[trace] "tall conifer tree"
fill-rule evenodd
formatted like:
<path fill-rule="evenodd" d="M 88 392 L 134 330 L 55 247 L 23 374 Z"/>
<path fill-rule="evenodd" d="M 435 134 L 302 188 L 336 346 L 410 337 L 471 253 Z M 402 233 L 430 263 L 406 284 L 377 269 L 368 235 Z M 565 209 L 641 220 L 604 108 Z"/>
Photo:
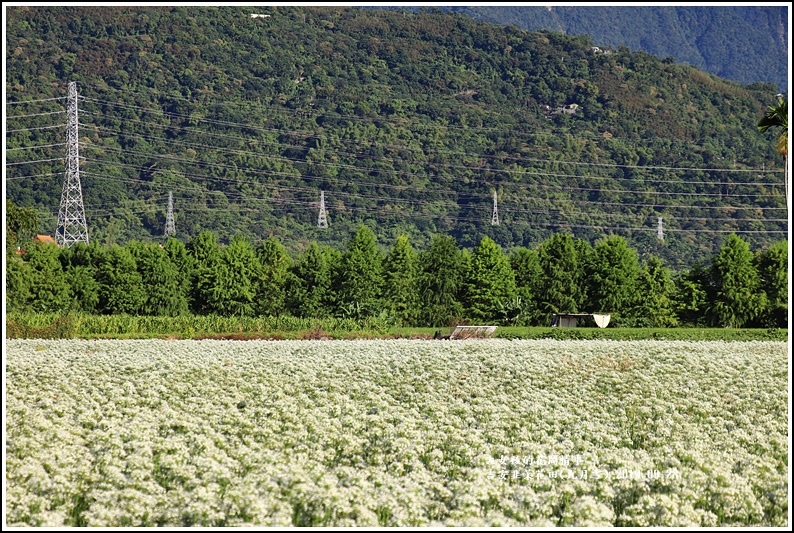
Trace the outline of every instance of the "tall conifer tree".
<path fill-rule="evenodd" d="M 420 253 L 420 265 L 419 286 L 422 322 L 430 326 L 449 326 L 454 319 L 461 318 L 463 313 L 463 307 L 460 300 L 465 270 L 463 255 L 459 249 L 454 237 L 446 235 L 434 235 L 429 248 Z"/>
<path fill-rule="evenodd" d="M 285 311 L 286 286 L 291 260 L 286 250 L 275 237 L 271 236 L 257 247 L 256 254 L 261 268 L 256 283 L 256 302 L 255 307 L 257 315 L 278 316 Z"/>
<path fill-rule="evenodd" d="M 137 268 L 141 276 L 142 284 L 146 296 L 140 311 L 143 315 L 174 316 L 187 313 L 188 309 L 187 298 L 182 289 L 180 275 L 176 266 L 171 260 L 167 252 L 157 244 L 148 244 L 137 250 L 136 257 Z"/>
<path fill-rule="evenodd" d="M 188 254 L 194 267 L 191 272 L 191 291 L 189 299 L 194 313 L 205 315 L 213 311 L 210 301 L 215 299 L 213 295 L 214 279 L 219 275 L 216 271 L 224 269 L 221 263 L 221 251 L 214 234 L 208 231 L 203 231 L 190 241 L 187 247 Z"/>
<path fill-rule="evenodd" d="M 137 263 L 128 248 L 114 245 L 104 249 L 100 255 L 97 273 L 97 280 L 100 286 L 98 308 L 101 312 L 111 314 L 135 314 L 139 313 L 146 297 L 141 276 L 137 269 Z"/>
<path fill-rule="evenodd" d="M 212 312 L 226 316 L 250 316 L 254 314 L 254 300 L 256 293 L 255 282 L 260 275 L 261 267 L 253 248 L 246 238 L 237 234 L 223 251 L 221 259 L 209 275 L 211 289 L 209 293 L 210 298 L 209 302 Z"/>
<path fill-rule="evenodd" d="M 54 312 L 68 310 L 71 306 L 71 291 L 59 258 L 60 250 L 55 244 L 41 243 L 31 243 L 28 247 L 24 256 L 29 272 L 27 288 L 29 297 L 27 307 L 33 312 Z"/>
<path fill-rule="evenodd" d="M 189 308 L 192 308 L 191 294 L 194 265 L 193 257 L 188 253 L 186 246 L 178 239 L 171 237 L 166 242 L 164 248 L 170 260 L 177 270 L 180 293 L 184 296 Z"/>
<path fill-rule="evenodd" d="M 636 285 L 637 305 L 631 314 L 638 319 L 646 319 L 651 327 L 673 327 L 677 325 L 678 321 L 675 314 L 673 297 L 675 292 L 675 285 L 672 280 L 668 269 L 664 267 L 660 259 L 652 255 L 642 269 Z"/>
<path fill-rule="evenodd" d="M 97 259 L 100 253 L 96 241 L 93 241 L 88 245 L 83 242 L 74 243 L 71 247 L 61 249 L 61 261 L 73 296 L 72 309 L 89 313 L 96 313 L 99 302 L 99 284 L 97 280 Z"/>
<path fill-rule="evenodd" d="M 509 259 L 514 275 L 517 291 L 517 295 L 520 301 L 520 313 L 517 319 L 519 325 L 545 325 L 543 317 L 539 311 L 535 288 L 542 280 L 543 274 L 540 268 L 537 251 L 523 247 L 515 249 L 510 255 Z"/>
<path fill-rule="evenodd" d="M 342 256 L 339 273 L 338 284 L 340 309 L 341 313 L 357 318 L 364 316 L 370 316 L 377 313 L 382 287 L 382 260 L 376 246 L 376 238 L 374 232 L 366 226 L 362 225 L 351 240 Z"/>
<path fill-rule="evenodd" d="M 534 287 L 534 291 L 538 299 L 540 311 L 544 313 L 548 321 L 553 313 L 572 313 L 577 311 L 581 299 L 582 289 L 580 283 L 581 275 L 579 271 L 581 267 L 573 238 L 570 234 L 555 234 L 538 246 L 538 260 L 543 276 Z"/>
<path fill-rule="evenodd" d="M 622 314 L 629 314 L 636 302 L 637 294 L 637 282 L 640 275 L 640 268 L 636 251 L 629 247 L 625 239 L 617 235 L 612 235 L 606 238 L 599 240 L 593 248 L 586 270 L 587 274 L 588 311 L 596 312 L 603 311 Z"/>
<path fill-rule="evenodd" d="M 384 306 L 391 310 L 399 319 L 406 323 L 415 323 L 417 317 L 419 302 L 419 295 L 417 286 L 418 264 L 418 255 L 411 245 L 406 235 L 400 235 L 384 260 L 384 281 L 383 296 Z"/>
<path fill-rule="evenodd" d="M 465 287 L 466 315 L 480 322 L 491 322 L 498 318 L 500 307 L 504 307 L 511 300 L 516 297 L 515 279 L 507 257 L 503 253 L 498 244 L 488 237 L 484 237 L 472 252 Z"/>
<path fill-rule="evenodd" d="M 322 318 L 330 316 L 330 291 L 332 280 L 328 254 L 316 242 L 312 241 L 307 249 L 300 255 L 292 266 L 287 279 L 286 302 L 287 309 L 292 315 L 304 318 Z"/>
<path fill-rule="evenodd" d="M 718 253 L 712 261 L 711 275 L 715 286 L 716 292 L 712 307 L 712 311 L 715 319 L 721 325 L 732 327 L 740 327 L 761 314 L 766 306 L 766 296 L 761 289 L 761 280 L 754 263 L 754 257 L 747 243 L 735 234 L 730 234 Z"/>
<path fill-rule="evenodd" d="M 788 242 L 784 240 L 778 242 L 766 249 L 757 253 L 755 262 L 761 279 L 761 286 L 767 298 L 767 307 L 763 314 L 763 325 L 769 327 L 788 327 L 787 313 L 788 309 Z"/>
<path fill-rule="evenodd" d="M 13 251 L 6 255 L 6 291 L 5 295 L 6 301 L 7 311 L 19 311 L 24 310 L 30 299 L 30 288 L 32 272 L 29 265 Z"/>

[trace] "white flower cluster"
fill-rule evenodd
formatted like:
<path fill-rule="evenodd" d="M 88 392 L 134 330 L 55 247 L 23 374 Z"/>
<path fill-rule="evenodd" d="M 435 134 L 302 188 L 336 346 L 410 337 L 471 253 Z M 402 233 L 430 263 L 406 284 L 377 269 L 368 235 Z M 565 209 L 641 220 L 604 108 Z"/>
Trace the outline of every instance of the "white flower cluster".
<path fill-rule="evenodd" d="M 6 524 L 18 526 L 233 526 L 237 525 L 420 526 L 787 526 L 788 486 L 787 345 L 780 342 L 569 341 L 513 341 L 494 339 L 450 342 L 398 340 L 356 341 L 167 341 L 7 340 Z M 571 469 L 576 475 L 548 475 L 552 469 Z"/>

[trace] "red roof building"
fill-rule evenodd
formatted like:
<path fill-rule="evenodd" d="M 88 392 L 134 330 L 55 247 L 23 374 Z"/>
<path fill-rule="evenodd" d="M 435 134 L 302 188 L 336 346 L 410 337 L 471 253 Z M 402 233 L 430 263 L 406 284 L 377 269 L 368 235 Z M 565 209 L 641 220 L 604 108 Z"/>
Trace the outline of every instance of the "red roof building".
<path fill-rule="evenodd" d="M 37 242 L 57 245 L 57 244 L 53 237 L 52 237 L 48 235 L 36 235 L 32 241 Z"/>

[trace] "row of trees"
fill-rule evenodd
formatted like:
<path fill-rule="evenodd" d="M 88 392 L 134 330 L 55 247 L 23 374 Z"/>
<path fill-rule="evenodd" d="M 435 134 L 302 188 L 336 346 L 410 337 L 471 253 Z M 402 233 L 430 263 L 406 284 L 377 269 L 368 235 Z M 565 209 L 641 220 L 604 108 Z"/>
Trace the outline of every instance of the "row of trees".
<path fill-rule="evenodd" d="M 362 225 L 342 251 L 313 242 L 293 260 L 279 241 L 272 237 L 255 246 L 239 235 L 222 247 L 212 232 L 202 232 L 186 245 L 173 237 L 163 245 L 133 241 L 123 246 L 75 245 L 65 250 L 51 244 L 31 243 L 21 255 L 11 250 L 7 255 L 7 309 L 37 312 L 77 310 L 92 313 L 119 313 L 172 316 L 186 313 L 248 316 L 289 314 L 300 317 L 380 317 L 402 325 L 443 326 L 456 322 L 547 325 L 553 312 L 611 312 L 614 324 L 663 327 L 680 325 L 783 326 L 787 325 L 787 244 L 785 240 L 754 254 L 745 241 L 732 234 L 709 264 L 697 266 L 675 279 L 655 256 L 641 264 L 635 251 L 619 236 L 611 235 L 592 244 L 567 234 L 556 234 L 533 249 L 517 248 L 507 254 L 492 240 L 485 236 L 472 251 L 459 248 L 453 236 L 435 235 L 426 250 L 416 251 L 406 236 L 400 236 L 385 254 L 379 249 L 372 229 Z"/>

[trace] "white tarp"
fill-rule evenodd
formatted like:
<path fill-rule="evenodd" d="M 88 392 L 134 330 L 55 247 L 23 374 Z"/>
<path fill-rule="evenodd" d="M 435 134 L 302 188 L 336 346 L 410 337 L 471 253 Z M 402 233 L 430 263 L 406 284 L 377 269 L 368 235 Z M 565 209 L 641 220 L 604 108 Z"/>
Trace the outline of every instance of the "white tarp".
<path fill-rule="evenodd" d="M 596 324 L 600 328 L 606 328 L 610 320 L 610 314 L 592 314 Z"/>

